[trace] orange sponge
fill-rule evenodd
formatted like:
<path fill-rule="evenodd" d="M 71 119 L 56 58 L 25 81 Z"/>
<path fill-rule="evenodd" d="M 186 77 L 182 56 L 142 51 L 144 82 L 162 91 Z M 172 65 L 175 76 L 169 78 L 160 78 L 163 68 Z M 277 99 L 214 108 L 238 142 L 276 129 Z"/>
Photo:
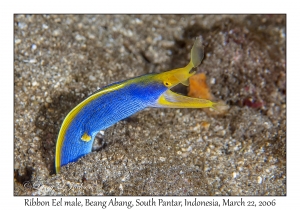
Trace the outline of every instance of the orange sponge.
<path fill-rule="evenodd" d="M 212 100 L 213 98 L 212 93 L 211 95 L 210 90 L 206 82 L 206 75 L 203 73 L 199 73 L 201 74 L 196 74 L 189 78 L 190 85 L 189 87 L 188 96 L 192 97 L 205 99 Z"/>

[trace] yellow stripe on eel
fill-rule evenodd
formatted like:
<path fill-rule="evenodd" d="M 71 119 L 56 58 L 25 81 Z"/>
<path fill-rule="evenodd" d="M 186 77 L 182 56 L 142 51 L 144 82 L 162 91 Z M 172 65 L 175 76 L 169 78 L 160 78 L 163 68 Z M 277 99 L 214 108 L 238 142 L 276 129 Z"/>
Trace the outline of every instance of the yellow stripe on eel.
<path fill-rule="evenodd" d="M 58 173 L 60 172 L 61 160 L 61 152 L 66 132 L 70 124 L 83 107 L 85 106 L 93 100 L 109 92 L 117 90 L 121 88 L 127 84 L 122 83 L 121 84 L 117 84 L 104 89 L 92 95 L 79 104 L 68 114 L 64 120 L 59 133 L 56 146 L 56 151 L 55 164 L 56 172 Z M 88 137 L 86 136 L 81 137 L 84 138 L 81 140 L 87 141 Z"/>

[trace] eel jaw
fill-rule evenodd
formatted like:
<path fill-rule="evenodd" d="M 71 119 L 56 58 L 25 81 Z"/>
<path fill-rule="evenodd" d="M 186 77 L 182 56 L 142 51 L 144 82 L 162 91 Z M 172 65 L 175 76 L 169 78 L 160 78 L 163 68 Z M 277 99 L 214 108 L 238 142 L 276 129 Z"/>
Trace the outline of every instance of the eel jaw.
<path fill-rule="evenodd" d="M 209 100 L 197 98 L 190 97 L 186 96 L 173 92 L 172 91 L 168 89 L 160 95 L 161 96 L 157 99 L 155 107 L 177 108 L 215 108 L 213 107 L 217 104 Z"/>

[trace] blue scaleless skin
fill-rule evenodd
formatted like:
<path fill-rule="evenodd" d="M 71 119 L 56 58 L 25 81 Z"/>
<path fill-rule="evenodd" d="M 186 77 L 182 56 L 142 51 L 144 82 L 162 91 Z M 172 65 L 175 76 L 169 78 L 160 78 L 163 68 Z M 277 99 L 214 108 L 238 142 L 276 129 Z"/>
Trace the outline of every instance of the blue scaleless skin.
<path fill-rule="evenodd" d="M 188 86 L 188 79 L 196 72 L 191 70 L 199 65 L 203 59 L 204 53 L 203 47 L 200 40 L 197 38 L 191 51 L 191 59 L 189 63 L 186 67 L 172 70 L 157 74 L 148 74 L 109 85 L 99 90 L 91 95 L 79 104 L 68 114 L 64 120 L 59 133 L 56 145 L 56 150 L 55 163 L 56 173 L 59 173 L 61 167 L 71 162 L 75 162 L 81 157 L 91 152 L 95 136 L 98 132 L 111 126 L 121 120 L 147 107 L 191 108 L 197 108 L 214 107 L 216 103 L 203 99 L 193 98 L 174 93 L 170 89 L 180 83 Z"/>

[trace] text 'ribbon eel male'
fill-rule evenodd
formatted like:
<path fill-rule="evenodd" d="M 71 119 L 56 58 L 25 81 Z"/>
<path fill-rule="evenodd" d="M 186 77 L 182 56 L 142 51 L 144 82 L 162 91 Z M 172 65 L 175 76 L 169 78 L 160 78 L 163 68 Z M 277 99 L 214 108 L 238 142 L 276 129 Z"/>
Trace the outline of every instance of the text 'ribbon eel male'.
<path fill-rule="evenodd" d="M 161 73 L 149 74 L 119 82 L 109 85 L 99 90 L 88 97 L 80 103 L 68 114 L 64 120 L 59 133 L 56 145 L 55 168 L 58 174 L 61 167 L 71 162 L 75 162 L 81 157 L 91 152 L 95 136 L 98 132 L 111 126 L 121 120 L 147 107 L 191 108 L 199 108 L 212 107 L 217 104 L 208 100 L 184 96 L 171 91 L 170 89 L 180 83 L 188 86 L 188 79 L 196 72 L 191 70 L 199 65 L 203 59 L 204 53 L 203 47 L 201 41 L 197 38 L 191 50 L 191 58 L 189 63 L 186 67 L 176 69 Z"/>

